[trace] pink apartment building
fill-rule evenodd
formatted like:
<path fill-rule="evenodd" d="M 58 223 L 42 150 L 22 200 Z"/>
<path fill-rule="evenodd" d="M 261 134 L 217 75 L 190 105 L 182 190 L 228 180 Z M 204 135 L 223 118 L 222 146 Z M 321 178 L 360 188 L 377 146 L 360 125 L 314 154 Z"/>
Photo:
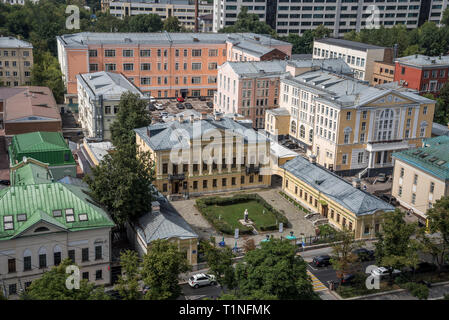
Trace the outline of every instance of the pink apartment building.
<path fill-rule="evenodd" d="M 231 113 L 237 113 L 242 115 L 253 122 L 253 128 L 258 129 L 264 128 L 265 114 L 265 110 L 279 107 L 279 89 L 280 77 L 287 74 L 286 69 L 287 62 L 282 60 L 274 60 L 272 61 L 246 62 L 227 62 L 218 68 L 217 87 L 217 91 L 214 97 L 214 111 L 226 114 Z"/>

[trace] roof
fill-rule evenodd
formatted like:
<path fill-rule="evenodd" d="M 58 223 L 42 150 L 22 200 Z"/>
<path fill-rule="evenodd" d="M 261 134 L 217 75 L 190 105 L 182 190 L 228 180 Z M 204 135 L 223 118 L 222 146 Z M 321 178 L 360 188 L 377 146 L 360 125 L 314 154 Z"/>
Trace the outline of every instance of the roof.
<path fill-rule="evenodd" d="M 449 136 L 449 127 L 444 125 L 442 125 L 438 123 L 433 122 L 432 125 L 432 135 L 439 136 Z"/>
<path fill-rule="evenodd" d="M 24 160 L 12 168 L 10 172 L 11 174 L 11 183 L 16 186 L 23 185 L 29 185 L 34 184 L 47 183 L 52 181 L 52 175 L 48 168 L 47 164 L 41 163 L 36 163 L 33 158 L 30 163 L 26 157 Z"/>
<path fill-rule="evenodd" d="M 369 193 L 353 187 L 350 183 L 336 175 L 300 156 L 287 162 L 281 167 L 308 185 L 353 213 L 357 216 L 372 214 L 378 211 L 394 211 L 394 207 Z"/>
<path fill-rule="evenodd" d="M 90 142 L 86 140 L 85 142 L 95 158 L 97 162 L 101 162 L 105 156 L 109 154 L 110 151 L 114 149 L 114 147 L 112 143 L 108 141 L 96 142 Z"/>
<path fill-rule="evenodd" d="M 352 75 L 353 73 L 352 69 L 349 66 L 343 59 L 339 58 L 314 59 L 313 59 L 312 58 L 308 59 L 292 59 L 287 62 L 287 65 L 292 66 L 298 68 L 306 68 L 319 69 L 328 71 L 340 74 L 345 74 Z"/>
<path fill-rule="evenodd" d="M 407 57 L 396 58 L 395 61 L 400 62 L 398 63 L 416 67 L 434 67 L 449 66 L 449 55 L 445 56 L 438 56 L 434 57 L 418 54 L 414 54 L 416 55 L 405 56 Z"/>
<path fill-rule="evenodd" d="M 0 37 L 0 48 L 28 48 L 32 49 L 33 47 L 31 43 L 9 36 L 10 37 Z"/>
<path fill-rule="evenodd" d="M 172 238 L 185 239 L 189 239 L 198 238 L 198 235 L 194 232 L 190 226 L 174 208 L 170 205 L 168 201 L 162 201 L 160 204 L 160 212 L 151 212 L 146 214 L 139 218 L 137 224 L 134 225 L 138 233 L 146 242 L 148 244 L 158 239 L 168 239 Z"/>
<path fill-rule="evenodd" d="M 295 157 L 299 154 L 283 146 L 277 142 L 273 141 L 271 141 L 270 144 L 270 153 L 278 158 L 286 158 Z"/>
<path fill-rule="evenodd" d="M 273 61 L 243 62 L 224 62 L 226 63 L 219 68 L 223 68 L 226 64 L 230 66 L 234 72 L 242 77 L 257 77 L 280 76 L 286 72 L 286 66 L 287 62 L 283 60 L 271 60 Z"/>
<path fill-rule="evenodd" d="M 4 115 L 3 117 L 5 122 L 18 122 L 41 121 L 61 121 L 61 117 L 53 95 L 50 89 L 46 87 L 32 86 L 25 87 L 0 87 L 0 100 L 4 100 Z"/>
<path fill-rule="evenodd" d="M 10 147 L 10 158 L 12 164 L 22 161 L 23 156 L 31 157 L 43 162 L 48 163 L 51 165 L 68 164 L 75 164 L 75 161 L 71 152 L 61 133 L 59 132 L 32 132 L 30 133 L 20 134 L 13 137 Z"/>
<path fill-rule="evenodd" d="M 148 98 L 122 74 L 102 71 L 99 72 L 76 75 L 77 80 L 84 88 L 92 99 L 97 99 L 101 94 L 104 100 L 120 100 L 120 98 L 123 93 L 130 92 L 137 94 L 142 98 Z"/>
<path fill-rule="evenodd" d="M 393 153 L 392 156 L 403 161 L 412 166 L 439 178 L 443 180 L 449 180 L 449 136 L 441 136 L 439 137 L 424 140 L 425 147 L 411 149 Z"/>
<path fill-rule="evenodd" d="M 64 47 L 75 48 L 83 48 L 93 44 L 115 44 L 117 43 L 137 46 L 146 44 L 150 45 L 165 44 L 192 44 L 196 43 L 200 45 L 207 44 L 224 44 L 228 42 L 236 43 L 243 41 L 257 45 L 257 44 L 270 47 L 278 45 L 292 45 L 284 41 L 278 40 L 266 35 L 262 35 L 251 33 L 235 33 L 231 34 L 221 33 L 173 33 L 165 32 L 143 33 L 106 33 L 82 32 L 81 33 L 67 34 L 56 37 Z"/>
<path fill-rule="evenodd" d="M 191 123 L 189 119 L 182 122 L 176 120 L 163 123 L 159 123 L 145 127 L 134 129 L 134 130 L 139 136 L 153 151 L 162 150 L 169 150 L 176 146 L 178 148 L 190 148 L 190 145 L 180 136 L 183 134 L 188 134 L 189 138 L 198 138 L 198 135 L 203 136 L 204 134 L 213 130 L 226 130 L 244 138 L 244 142 L 247 143 L 247 137 L 248 130 L 259 136 L 258 141 L 266 141 L 267 139 L 259 133 L 252 129 L 250 129 L 238 121 L 236 121 L 229 117 L 222 117 L 218 120 L 211 116 L 204 120 L 198 120 Z"/>
<path fill-rule="evenodd" d="M 268 113 L 281 116 L 290 116 L 290 115 L 289 111 L 285 108 L 276 108 L 274 109 L 268 109 L 264 112 Z"/>
<path fill-rule="evenodd" d="M 42 169 L 38 169 L 35 165 L 29 163 L 20 168 L 19 174 L 23 173 L 25 178 L 7 188 L 0 190 L 0 240 L 9 240 L 17 237 L 37 223 L 42 221 L 50 224 L 62 230 L 71 232 L 99 228 L 112 228 L 114 224 L 106 212 L 98 205 L 94 201 L 87 193 L 87 189 L 78 186 L 52 181 L 43 177 L 47 177 Z M 13 230 L 5 230 L 4 216 L 13 216 Z M 74 222 L 67 222 L 65 209 L 73 209 L 74 215 Z M 26 214 L 26 221 L 19 221 L 17 216 L 20 214 Z M 81 221 L 79 215 L 83 213 L 88 215 L 87 221 Z M 54 210 L 61 210 L 61 217 L 54 214 Z M 30 178 L 32 174 L 34 178 Z"/>
<path fill-rule="evenodd" d="M 377 46 L 375 45 L 358 42 L 343 39 L 331 38 L 324 38 L 320 39 L 317 39 L 313 41 L 315 42 L 324 43 L 326 44 L 343 47 L 355 50 L 364 51 L 366 51 L 372 49 L 385 49 L 385 47 Z"/>

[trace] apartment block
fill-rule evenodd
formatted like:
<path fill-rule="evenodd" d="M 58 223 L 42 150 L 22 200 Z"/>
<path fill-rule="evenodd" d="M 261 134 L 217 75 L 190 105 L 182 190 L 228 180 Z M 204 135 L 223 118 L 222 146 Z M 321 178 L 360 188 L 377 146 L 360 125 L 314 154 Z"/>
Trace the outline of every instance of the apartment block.
<path fill-rule="evenodd" d="M 242 7 L 248 7 L 248 12 L 258 15 L 260 20 L 270 25 L 279 35 L 296 34 L 302 35 L 306 31 L 314 29 L 321 25 L 331 30 L 333 37 L 342 37 L 345 33 L 380 26 L 387 28 L 397 25 L 404 25 L 409 29 L 416 28 L 428 20 L 440 24 L 443 11 L 448 5 L 448 0 L 432 0 L 428 1 L 416 0 L 363 0 L 359 1 L 351 0 L 309 0 L 305 1 L 291 0 L 214 0 L 214 32 L 234 24 Z"/>
<path fill-rule="evenodd" d="M 286 74 L 286 61 L 276 60 L 272 61 L 248 62 L 227 62 L 220 66 L 218 70 L 218 86 L 214 98 L 214 110 L 223 113 L 238 113 L 252 120 L 254 129 L 264 128 L 265 116 L 265 111 L 279 106 L 279 89 L 280 77 Z"/>
<path fill-rule="evenodd" d="M 431 136 L 435 102 L 410 91 L 372 87 L 363 82 L 341 74 L 324 70 L 317 70 L 281 79 L 280 96 L 280 107 L 288 109 L 291 115 L 289 136 L 308 149 L 308 153 L 316 156 L 319 164 L 331 170 L 337 171 L 342 174 L 369 173 L 378 171 L 384 168 L 391 170 L 392 164 L 391 154 L 396 151 L 420 146 L 423 139 Z"/>
<path fill-rule="evenodd" d="M 129 92 L 136 94 L 142 99 L 149 102 L 149 97 L 144 95 L 134 84 L 121 74 L 101 71 L 99 72 L 76 75 L 78 86 L 78 95 L 79 121 L 83 129 L 86 138 L 100 140 L 111 140 L 111 132 L 110 128 L 119 110 L 119 104 L 122 94 Z"/>
<path fill-rule="evenodd" d="M 170 17 L 176 17 L 180 21 L 181 25 L 188 29 L 194 29 L 195 23 L 195 3 L 191 0 L 135 0 L 115 1 L 102 1 L 102 11 L 105 12 L 109 10 L 110 14 L 117 17 L 123 18 L 127 16 L 132 16 L 142 14 L 155 14 L 160 16 L 162 20 L 164 20 Z M 207 1 L 199 1 L 198 12 L 199 17 L 213 13 L 213 5 L 208 3 Z M 199 22 L 199 30 L 204 32 L 207 31 L 207 21 L 200 19 Z"/>
<path fill-rule="evenodd" d="M 249 33 L 239 34 L 181 33 L 87 33 L 72 34 L 57 36 L 58 56 L 67 92 L 66 99 L 77 98 L 76 74 L 102 71 L 113 72 L 120 72 L 138 87 L 144 93 L 158 98 L 202 96 L 212 96 L 217 88 L 217 67 L 227 61 L 247 58 L 256 61 L 278 57 L 285 58 L 291 55 L 292 45 L 266 36 Z"/>
<path fill-rule="evenodd" d="M 28 42 L 11 37 L 0 37 L 0 83 L 7 87 L 18 86 L 31 85 L 31 71 L 33 64 L 33 46 Z"/>
<path fill-rule="evenodd" d="M 217 114 L 213 117 L 203 114 L 201 119 L 195 121 L 194 114 L 188 119 L 181 118 L 165 123 L 160 123 L 141 128 L 135 129 L 137 145 L 144 151 L 150 151 L 152 159 L 155 164 L 155 180 L 153 184 L 162 194 L 172 197 L 207 194 L 225 191 L 235 191 L 245 189 L 267 187 L 271 185 L 270 152 L 270 141 L 254 130 L 245 126 L 237 120 Z M 180 137 L 176 139 L 170 139 L 174 136 Z"/>
<path fill-rule="evenodd" d="M 443 56 L 433 57 L 416 54 L 405 57 L 395 59 L 395 73 L 394 80 L 404 87 L 416 90 L 421 94 L 430 93 L 437 95 L 444 84 L 448 81 L 449 75 L 449 56 Z"/>

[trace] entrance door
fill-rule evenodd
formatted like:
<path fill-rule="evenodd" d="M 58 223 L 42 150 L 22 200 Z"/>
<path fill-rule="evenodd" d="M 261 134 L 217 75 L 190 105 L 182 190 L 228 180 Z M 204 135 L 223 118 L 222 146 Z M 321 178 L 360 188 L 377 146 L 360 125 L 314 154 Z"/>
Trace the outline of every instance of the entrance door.
<path fill-rule="evenodd" d="M 328 216 L 328 207 L 327 205 L 323 206 L 322 204 L 322 214 L 326 219 Z"/>
<path fill-rule="evenodd" d="M 179 192 L 179 182 L 174 182 L 174 185 L 173 190 L 175 194 L 178 194 Z"/>

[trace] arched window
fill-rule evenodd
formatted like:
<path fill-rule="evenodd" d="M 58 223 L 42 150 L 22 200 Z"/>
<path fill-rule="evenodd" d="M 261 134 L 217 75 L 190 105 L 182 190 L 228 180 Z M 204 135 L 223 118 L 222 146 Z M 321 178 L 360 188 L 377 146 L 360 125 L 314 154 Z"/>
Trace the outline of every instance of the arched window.
<path fill-rule="evenodd" d="M 32 269 L 31 259 L 32 254 L 30 250 L 28 249 L 26 249 L 23 254 L 24 271 L 27 271 Z"/>
<path fill-rule="evenodd" d="M 47 251 L 45 247 L 41 247 L 38 252 L 39 258 L 39 268 L 46 268 L 47 266 Z"/>
<path fill-rule="evenodd" d="M 62 251 L 60 246 L 56 244 L 53 250 L 54 264 L 56 266 L 60 264 L 61 262 L 61 253 Z"/>
<path fill-rule="evenodd" d="M 300 128 L 300 136 L 301 138 L 305 138 L 305 129 L 304 125 L 301 125 Z"/>
<path fill-rule="evenodd" d="M 291 132 L 295 134 L 296 134 L 296 123 L 293 119 L 293 121 L 291 121 Z"/>
<path fill-rule="evenodd" d="M 50 230 L 46 227 L 38 227 L 40 228 L 36 228 L 34 231 L 35 233 L 37 232 L 41 232 L 48 231 Z"/>

